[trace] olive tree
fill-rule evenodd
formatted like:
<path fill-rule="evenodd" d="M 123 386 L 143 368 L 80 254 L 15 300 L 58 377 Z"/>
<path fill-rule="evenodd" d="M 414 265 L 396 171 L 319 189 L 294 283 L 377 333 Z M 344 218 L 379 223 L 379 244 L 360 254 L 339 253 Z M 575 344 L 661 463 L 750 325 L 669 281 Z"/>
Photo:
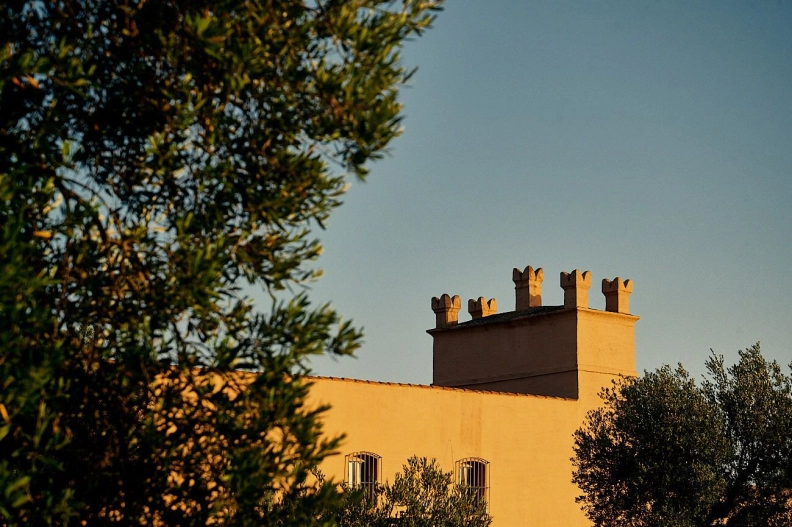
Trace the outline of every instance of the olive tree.
<path fill-rule="evenodd" d="M 720 525 L 751 526 L 784 526 L 792 524 L 792 376 L 784 374 L 779 364 L 764 360 L 758 344 L 739 353 L 739 363 L 727 368 L 722 357 L 714 355 L 707 361 L 708 376 L 698 385 L 681 366 L 674 370 L 667 366 L 638 378 L 632 378 L 602 392 L 603 407 L 588 413 L 586 425 L 575 433 L 574 479 L 584 494 L 577 499 L 596 526 L 683 526 L 698 527 Z"/>
<path fill-rule="evenodd" d="M 316 353 L 351 354 L 360 344 L 360 333 L 328 305 L 312 306 L 302 285 L 321 274 L 313 262 L 322 250 L 314 233 L 340 203 L 350 177 L 362 179 L 401 129 L 402 110 L 397 91 L 413 74 L 399 62 L 403 42 L 430 27 L 440 2 L 429 0 L 62 0 L 47 2 L 12 0 L 0 4 L 0 457 L 0 525 L 141 524 L 308 525 L 339 503 L 332 489 L 311 484 L 310 471 L 335 448 L 337 439 L 321 437 L 320 408 L 306 407 L 306 357 Z M 271 296 L 272 304 L 257 309 L 248 296 L 258 288 Z"/>
<path fill-rule="evenodd" d="M 493 521 L 487 510 L 487 504 L 478 493 L 455 484 L 453 473 L 443 471 L 434 460 L 412 456 L 395 477 L 393 483 L 378 485 L 371 493 L 354 489 L 345 489 L 342 495 L 343 504 L 334 518 L 340 527 L 488 527 Z"/>

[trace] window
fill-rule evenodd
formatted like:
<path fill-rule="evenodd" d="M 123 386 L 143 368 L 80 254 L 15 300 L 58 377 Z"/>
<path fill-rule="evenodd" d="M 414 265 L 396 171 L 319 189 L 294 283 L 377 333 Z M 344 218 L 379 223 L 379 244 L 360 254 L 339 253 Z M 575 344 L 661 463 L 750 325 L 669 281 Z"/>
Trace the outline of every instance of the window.
<path fill-rule="evenodd" d="M 489 473 L 488 468 L 489 462 L 480 458 L 466 458 L 456 462 L 456 472 L 458 480 L 458 486 L 462 489 L 474 495 L 476 504 L 482 503 L 486 504 L 489 500 Z"/>
<path fill-rule="evenodd" d="M 356 452 L 345 457 L 345 462 L 347 471 L 346 482 L 350 488 L 364 488 L 369 497 L 373 497 L 375 492 L 376 486 L 380 482 L 381 468 L 381 456 L 370 452 Z"/>

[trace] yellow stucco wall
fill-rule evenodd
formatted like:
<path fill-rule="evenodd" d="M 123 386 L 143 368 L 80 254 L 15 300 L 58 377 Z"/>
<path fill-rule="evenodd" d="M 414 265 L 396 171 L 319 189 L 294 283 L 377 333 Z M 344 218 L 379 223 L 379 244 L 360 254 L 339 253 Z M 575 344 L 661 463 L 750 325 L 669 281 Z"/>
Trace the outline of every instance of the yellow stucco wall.
<path fill-rule="evenodd" d="M 587 412 L 600 405 L 599 391 L 619 377 L 635 375 L 634 326 L 639 318 L 628 313 L 627 297 L 632 290 L 632 282 L 603 280 L 603 291 L 610 303 L 607 311 L 588 309 L 587 292 L 592 280 L 589 273 L 561 273 L 561 284 L 565 291 L 565 306 L 541 307 L 541 269 L 534 273 L 515 271 L 515 285 L 533 287 L 535 295 L 530 305 L 502 314 L 476 312 L 468 323 L 457 323 L 458 297 L 433 298 L 432 306 L 437 316 L 437 327 L 429 331 L 434 340 L 434 387 L 329 378 L 312 378 L 311 403 L 331 406 L 323 420 L 329 436 L 346 435 L 340 454 L 326 460 L 321 470 L 337 481 L 343 481 L 346 473 L 344 455 L 364 451 L 381 455 L 382 477 L 391 481 L 411 456 L 435 458 L 444 470 L 453 471 L 457 460 L 475 456 L 489 461 L 489 507 L 494 526 L 571 527 L 590 525 L 575 500 L 581 491 L 572 483 L 573 432 L 583 424 Z"/>
<path fill-rule="evenodd" d="M 323 473 L 343 482 L 345 471 L 343 455 L 359 451 L 371 451 L 382 456 L 382 476 L 391 481 L 409 457 L 415 455 L 436 458 L 444 470 L 452 471 L 456 460 L 468 457 L 481 457 L 490 462 L 490 510 L 496 526 L 584 526 L 588 524 L 574 499 L 578 492 L 571 479 L 572 433 L 579 425 L 585 410 L 578 400 L 529 395 L 482 392 L 449 388 L 405 385 L 315 377 L 311 395 L 313 402 L 333 405 L 323 420 L 329 435 L 347 434 L 340 454 L 327 460 L 322 467 Z"/>

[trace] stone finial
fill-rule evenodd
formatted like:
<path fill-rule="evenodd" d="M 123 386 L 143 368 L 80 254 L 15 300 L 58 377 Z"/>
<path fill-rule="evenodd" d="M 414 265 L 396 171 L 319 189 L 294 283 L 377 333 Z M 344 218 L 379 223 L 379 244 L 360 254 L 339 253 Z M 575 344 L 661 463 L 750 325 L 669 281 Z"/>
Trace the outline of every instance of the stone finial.
<path fill-rule="evenodd" d="M 573 308 L 588 308 L 588 292 L 592 283 L 592 276 L 589 270 L 581 273 L 577 268 L 572 273 L 560 272 L 560 284 L 564 291 L 564 308 L 568 309 Z"/>
<path fill-rule="evenodd" d="M 513 281 L 515 284 L 515 291 L 516 297 L 515 310 L 519 311 L 542 306 L 542 295 L 543 269 L 539 268 L 535 270 L 530 266 L 521 271 L 517 268 L 513 268 Z"/>
<path fill-rule="evenodd" d="M 628 279 L 623 281 L 618 276 L 613 280 L 603 279 L 602 284 L 602 291 L 606 300 L 606 311 L 629 314 L 629 297 L 633 290 L 633 282 Z"/>
<path fill-rule="evenodd" d="M 436 328 L 445 328 L 453 326 L 458 323 L 458 313 L 461 308 L 461 301 L 458 295 L 451 297 L 447 294 L 443 294 L 440 298 L 433 297 L 431 301 L 432 310 L 436 313 Z"/>
<path fill-rule="evenodd" d="M 493 298 L 488 301 L 483 297 L 479 297 L 477 300 L 469 299 L 468 304 L 468 311 L 471 315 L 473 319 L 483 318 L 491 315 L 497 313 L 497 301 Z"/>

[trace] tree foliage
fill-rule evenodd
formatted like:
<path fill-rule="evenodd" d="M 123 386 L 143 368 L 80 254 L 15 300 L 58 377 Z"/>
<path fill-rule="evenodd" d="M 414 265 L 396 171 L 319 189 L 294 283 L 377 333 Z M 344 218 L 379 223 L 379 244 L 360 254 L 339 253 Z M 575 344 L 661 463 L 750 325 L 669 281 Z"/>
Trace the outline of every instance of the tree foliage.
<path fill-rule="evenodd" d="M 334 439 L 322 439 L 317 410 L 304 407 L 306 357 L 315 353 L 350 354 L 359 346 L 360 333 L 328 306 L 312 306 L 300 286 L 320 274 L 311 264 L 322 249 L 312 233 L 339 204 L 349 176 L 364 178 L 369 161 L 380 158 L 401 129 L 398 90 L 412 74 L 399 63 L 403 42 L 430 26 L 439 1 L 319 0 L 306 2 L 289 0 L 60 0 L 52 3 L 11 0 L 0 5 L 0 431 L 0 525 L 140 524 L 201 525 L 212 522 L 240 525 L 310 525 L 335 498 L 325 487 L 308 489 L 310 470 L 337 445 Z M 255 310 L 243 287 L 263 289 L 274 298 L 270 312 Z M 268 495 L 295 506 L 271 506 Z"/>
<path fill-rule="evenodd" d="M 409 459 L 400 473 L 396 474 L 394 481 L 377 487 L 371 495 L 354 489 L 346 489 L 343 495 L 343 505 L 335 519 L 340 527 L 488 527 L 492 520 L 486 509 L 486 503 L 476 494 L 454 484 L 453 474 L 442 470 L 433 459 L 414 457 Z"/>
<path fill-rule="evenodd" d="M 792 377 L 784 374 L 778 363 L 765 361 L 757 344 L 739 353 L 739 363 L 727 368 L 722 357 L 714 355 L 707 362 L 708 377 L 698 385 L 680 365 L 675 371 L 667 366 L 602 391 L 604 406 L 589 413 L 586 425 L 575 433 L 574 480 L 585 494 L 578 499 L 596 526 L 673 526 L 698 527 L 718 525 L 741 526 L 792 526 Z"/>

